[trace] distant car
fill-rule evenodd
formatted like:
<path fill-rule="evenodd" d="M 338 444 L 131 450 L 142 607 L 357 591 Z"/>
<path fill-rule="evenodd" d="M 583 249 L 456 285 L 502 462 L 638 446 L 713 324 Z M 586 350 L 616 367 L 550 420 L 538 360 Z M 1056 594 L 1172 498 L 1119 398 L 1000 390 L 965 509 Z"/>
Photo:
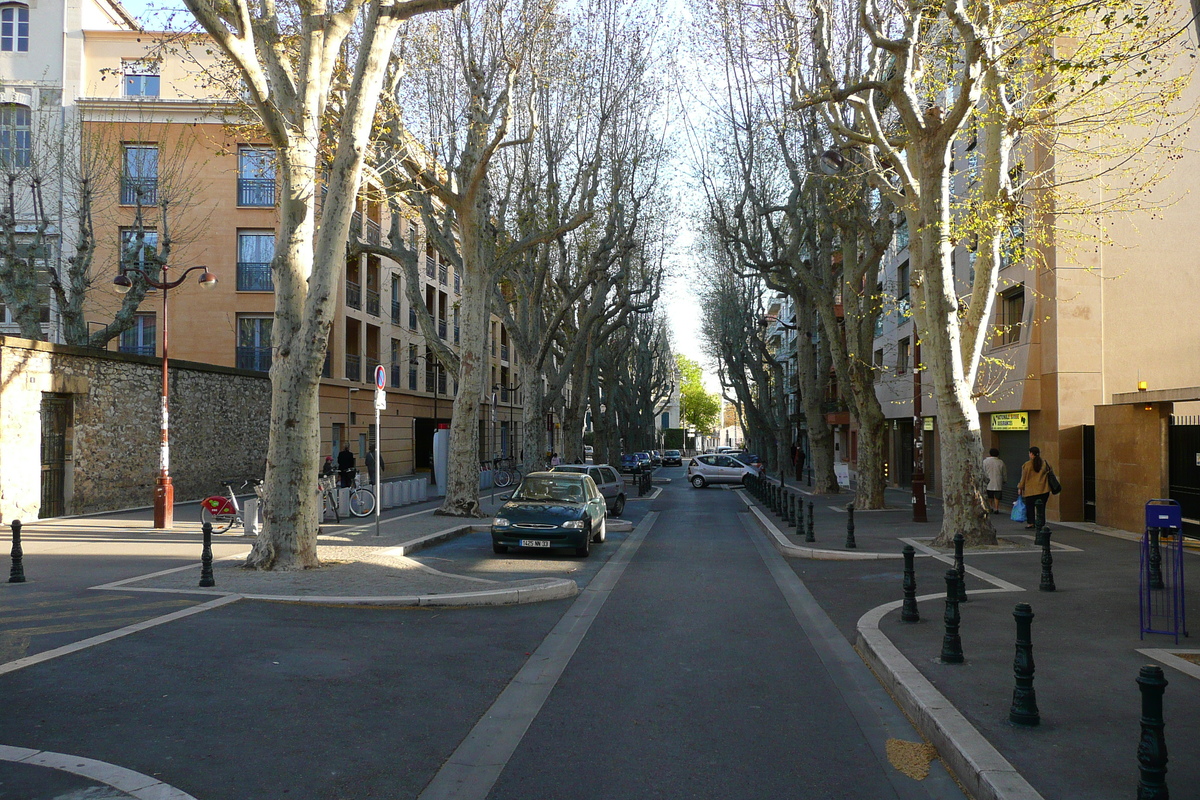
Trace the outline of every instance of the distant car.
<path fill-rule="evenodd" d="M 640 451 L 635 454 L 641 463 L 642 469 L 645 470 L 652 469 L 653 465 L 651 457 L 648 451 Z"/>
<path fill-rule="evenodd" d="M 682 456 L 680 450 L 666 450 L 663 455 L 662 466 L 682 466 Z"/>
<path fill-rule="evenodd" d="M 613 516 L 620 516 L 625 508 L 626 500 L 624 489 L 624 481 L 616 469 L 608 464 L 595 465 L 591 464 L 582 465 L 560 465 L 550 468 L 552 473 L 567 472 L 585 474 L 591 478 L 606 501 L 608 513 Z"/>
<path fill-rule="evenodd" d="M 742 483 L 747 475 L 759 475 L 761 471 L 756 467 L 745 463 L 725 454 L 705 454 L 694 457 L 688 465 L 687 476 L 690 483 L 696 488 L 703 488 L 710 484 L 731 483 Z"/>
<path fill-rule="evenodd" d="M 749 453 L 745 451 L 731 451 L 726 454 L 744 463 L 755 467 L 760 470 L 764 467 L 764 463 L 758 454 Z"/>
<path fill-rule="evenodd" d="M 589 445 L 584 445 L 584 452 L 585 458 L 591 458 L 594 454 L 594 450 L 593 446 Z"/>
<path fill-rule="evenodd" d="M 656 450 L 650 451 L 651 462 L 653 466 L 662 466 L 662 456 L 661 452 Z"/>
<path fill-rule="evenodd" d="M 635 453 L 630 453 L 620 455 L 619 466 L 619 471 L 623 473 L 639 474 L 642 470 L 642 462 Z"/>
<path fill-rule="evenodd" d="M 548 548 L 571 547 L 577 556 L 588 557 L 592 542 L 603 542 L 606 537 L 606 510 L 604 498 L 589 475 L 569 472 L 534 472 L 525 476 L 509 500 L 500 507 L 492 521 L 491 532 L 494 553 L 505 554 L 510 547 L 531 548 Z"/>

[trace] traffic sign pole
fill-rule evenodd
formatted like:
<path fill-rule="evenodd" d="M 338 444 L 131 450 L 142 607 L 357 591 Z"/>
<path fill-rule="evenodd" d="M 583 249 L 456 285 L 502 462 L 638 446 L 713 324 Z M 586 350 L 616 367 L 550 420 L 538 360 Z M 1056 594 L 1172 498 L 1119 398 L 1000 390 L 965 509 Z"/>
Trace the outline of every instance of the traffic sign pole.
<path fill-rule="evenodd" d="M 386 408 L 386 369 L 381 365 L 377 365 L 375 372 L 376 391 L 375 396 L 375 445 L 374 449 L 375 469 L 375 483 L 374 487 L 375 497 L 375 535 L 380 536 L 380 520 L 382 503 L 381 484 L 381 435 L 380 412 Z"/>

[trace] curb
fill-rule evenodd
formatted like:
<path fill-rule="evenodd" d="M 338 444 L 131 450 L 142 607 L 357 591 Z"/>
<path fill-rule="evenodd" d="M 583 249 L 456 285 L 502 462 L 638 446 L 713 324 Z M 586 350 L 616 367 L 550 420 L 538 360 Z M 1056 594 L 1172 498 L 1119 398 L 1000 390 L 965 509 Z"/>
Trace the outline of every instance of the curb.
<path fill-rule="evenodd" d="M 522 587 L 428 595 L 382 596 L 298 596 L 243 594 L 239 595 L 242 599 L 305 604 L 358 606 L 386 605 L 407 606 L 446 606 L 461 607 L 518 605 L 573 597 L 579 593 L 578 585 L 573 580 L 556 578 L 539 585 Z"/>
<path fill-rule="evenodd" d="M 856 649 L 920 732 L 928 739 L 975 800 L 1045 800 L 1003 756 L 898 649 L 878 627 L 883 616 L 901 606 L 903 601 L 895 601 L 868 611 L 857 623 Z M 929 595 L 921 599 L 935 599 L 941 595 Z"/>
<path fill-rule="evenodd" d="M 747 497 L 744 490 L 735 490 L 764 531 L 770 535 L 775 546 L 782 555 L 793 558 L 803 558 L 815 560 L 853 561 L 876 560 L 891 560 L 904 558 L 902 554 L 883 553 L 867 551 L 846 551 L 830 550 L 799 546 L 790 543 L 769 518 L 751 501 Z"/>

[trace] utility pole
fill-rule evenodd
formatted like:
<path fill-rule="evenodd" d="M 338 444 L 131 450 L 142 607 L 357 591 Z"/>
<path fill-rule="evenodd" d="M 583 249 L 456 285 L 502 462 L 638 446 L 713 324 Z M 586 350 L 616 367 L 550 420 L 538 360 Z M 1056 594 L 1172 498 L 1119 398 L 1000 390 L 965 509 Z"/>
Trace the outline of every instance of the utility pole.
<path fill-rule="evenodd" d="M 926 484 L 924 470 L 924 455 L 921 378 L 920 371 L 920 342 L 916 335 L 916 329 L 914 324 L 914 355 L 913 372 L 914 386 L 913 409 L 914 441 L 914 460 L 912 480 L 912 494 L 913 522 L 927 522 L 926 493 Z"/>

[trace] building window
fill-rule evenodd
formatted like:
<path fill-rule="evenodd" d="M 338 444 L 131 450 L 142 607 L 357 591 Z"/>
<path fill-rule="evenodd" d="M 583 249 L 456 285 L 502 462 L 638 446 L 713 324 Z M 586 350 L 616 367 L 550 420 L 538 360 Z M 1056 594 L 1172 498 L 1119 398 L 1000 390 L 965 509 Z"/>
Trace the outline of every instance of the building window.
<path fill-rule="evenodd" d="M 995 338 L 996 347 L 1019 343 L 1024 313 L 1024 288 L 1022 284 L 1001 293 L 997 307 L 997 320 Z"/>
<path fill-rule="evenodd" d="M 254 147 L 240 147 L 239 151 L 238 206 L 263 207 L 274 207 L 276 200 L 276 163 L 274 150 L 268 148 Z"/>
<path fill-rule="evenodd" d="M 141 230 L 130 228 L 120 228 L 120 260 L 122 269 L 138 268 L 153 277 L 157 274 L 158 267 L 157 230 Z"/>
<path fill-rule="evenodd" d="M 267 316 L 238 315 L 237 368 L 258 371 L 270 371 L 272 358 L 271 335 L 273 317 Z"/>
<path fill-rule="evenodd" d="M 408 382 L 410 391 L 416 391 L 418 387 L 418 358 L 416 345 L 409 345 L 409 359 Z"/>
<path fill-rule="evenodd" d="M 872 366 L 876 369 L 883 368 L 884 351 L 881 349 L 874 350 Z"/>
<path fill-rule="evenodd" d="M 156 321 L 155 315 L 151 313 L 139 313 L 134 315 L 134 326 L 121 334 L 118 352 L 152 356 L 156 355 L 156 343 L 155 339 Z"/>
<path fill-rule="evenodd" d="M 911 353 L 910 338 L 905 338 L 900 340 L 898 344 L 897 365 L 897 373 L 901 374 L 907 371 L 910 363 Z"/>
<path fill-rule="evenodd" d="M 897 267 L 896 292 L 897 299 L 903 301 L 909 299 L 910 293 L 910 263 L 907 259 Z"/>
<path fill-rule="evenodd" d="M 0 104 L 0 165 L 7 169 L 28 167 L 31 162 L 32 143 L 31 138 L 31 110 L 27 106 L 16 104 Z"/>
<path fill-rule="evenodd" d="M 122 62 L 123 82 L 124 97 L 158 97 L 160 93 L 160 84 L 159 67 L 156 62 L 139 60 L 127 60 Z"/>
<path fill-rule="evenodd" d="M 158 148 L 153 145 L 126 145 L 124 149 L 124 159 L 122 176 L 120 201 L 122 205 L 153 205 L 157 203 Z"/>
<path fill-rule="evenodd" d="M 23 6 L 15 5 L 7 5 L 0 9 L 0 52 L 28 52 L 29 26 L 29 9 Z"/>
<path fill-rule="evenodd" d="M 237 291 L 255 291 L 270 292 L 274 290 L 271 266 L 274 257 L 275 237 L 274 232 L 238 232 Z"/>

